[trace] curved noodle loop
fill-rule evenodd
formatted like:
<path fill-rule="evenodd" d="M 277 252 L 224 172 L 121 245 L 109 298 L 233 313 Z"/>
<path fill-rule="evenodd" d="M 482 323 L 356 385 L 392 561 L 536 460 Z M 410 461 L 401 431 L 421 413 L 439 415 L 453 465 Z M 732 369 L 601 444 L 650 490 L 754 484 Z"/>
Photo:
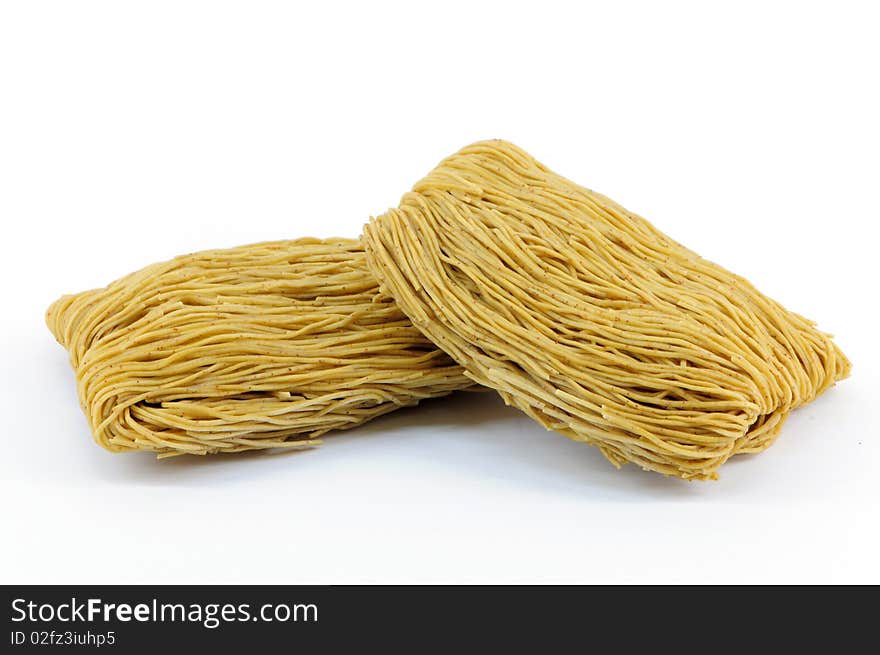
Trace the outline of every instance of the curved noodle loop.
<path fill-rule="evenodd" d="M 264 448 L 309 446 L 319 442 L 309 440 L 328 431 L 353 427 L 391 410 L 472 385 L 457 365 L 422 336 L 379 287 L 368 271 L 362 246 L 353 239 L 297 239 L 196 253 L 155 264 L 100 289 L 62 297 L 49 308 L 46 321 L 58 341 L 67 349 L 77 376 L 79 397 L 97 442 L 112 451 L 149 450 L 164 456 L 184 453 L 203 454 Z"/>
<path fill-rule="evenodd" d="M 749 282 L 696 255 L 613 201 L 554 174 L 516 146 L 500 141 L 475 143 L 445 160 L 403 197 L 399 207 L 371 221 L 363 235 L 371 271 L 417 327 L 461 365 L 475 381 L 498 391 L 504 399 L 550 429 L 598 447 L 615 466 L 630 461 L 646 469 L 684 478 L 715 478 L 718 467 L 735 453 L 761 451 L 773 442 L 787 414 L 849 374 L 850 364 L 833 342 L 810 322 L 761 294 Z"/>

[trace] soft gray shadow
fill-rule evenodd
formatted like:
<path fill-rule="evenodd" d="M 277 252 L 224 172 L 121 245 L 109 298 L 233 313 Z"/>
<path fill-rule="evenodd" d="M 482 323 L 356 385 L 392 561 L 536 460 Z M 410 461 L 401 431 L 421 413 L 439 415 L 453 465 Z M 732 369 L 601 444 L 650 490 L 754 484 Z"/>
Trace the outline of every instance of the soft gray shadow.
<path fill-rule="evenodd" d="M 198 485 L 206 480 L 247 481 L 264 475 L 281 476 L 294 474 L 298 465 L 321 465 L 312 458 L 331 457 L 329 450 L 340 455 L 374 457 L 380 449 L 390 457 L 412 461 L 414 466 L 428 461 L 432 467 L 441 467 L 510 485 L 563 493 L 600 500 L 641 501 L 650 498 L 684 499 L 698 497 L 700 484 L 665 477 L 629 466 L 617 470 L 594 448 L 545 430 L 520 412 L 505 405 L 495 393 L 473 393 L 461 392 L 445 398 L 426 401 L 414 408 L 404 408 L 351 430 L 324 435 L 321 447 L 305 450 L 258 451 L 218 456 L 182 456 L 158 460 L 150 453 L 130 453 L 112 457 L 116 466 L 108 466 L 106 459 L 95 466 L 95 474 L 107 481 L 176 486 Z"/>
<path fill-rule="evenodd" d="M 695 497 L 701 485 L 662 476 L 630 465 L 617 469 L 595 448 L 547 430 L 516 409 L 506 406 L 496 393 L 470 394 L 460 393 L 446 402 L 433 403 L 421 411 L 389 416 L 386 424 L 367 424 L 363 431 L 412 431 L 425 432 L 424 425 L 432 426 L 428 434 L 414 436 L 425 441 L 424 447 L 412 451 L 411 456 L 429 456 L 433 467 L 444 466 L 456 471 L 472 471 L 475 477 L 490 477 L 500 483 L 566 493 L 595 499 L 636 501 L 661 497 L 671 499 Z M 436 426 L 449 427 L 439 432 Z"/>
<path fill-rule="evenodd" d="M 26 392 L 49 394 L 56 402 L 48 439 L 33 440 L 22 452 L 49 462 L 45 475 L 66 475 L 72 467 L 79 470 L 71 480 L 94 479 L 117 484 L 188 487 L 222 484 L 244 484 L 263 478 L 285 478 L 307 468 L 316 471 L 342 460 L 365 459 L 365 463 L 381 461 L 424 468 L 438 468 L 527 490 L 540 490 L 585 499 L 631 502 L 719 498 L 719 493 L 728 500 L 753 493 L 756 482 L 780 495 L 786 491 L 773 487 L 776 466 L 798 466 L 800 451 L 835 448 L 828 438 L 841 415 L 861 411 L 851 382 L 830 391 L 806 408 L 797 411 L 783 430 L 779 443 L 760 456 L 738 455 L 724 465 L 721 482 L 686 482 L 643 471 L 630 464 L 617 471 L 596 449 L 547 431 L 520 412 L 506 406 L 495 392 L 460 392 L 444 398 L 426 401 L 417 407 L 398 410 L 354 429 L 323 435 L 320 447 L 300 450 L 253 451 L 239 454 L 211 456 L 183 456 L 159 460 L 151 453 L 111 454 L 95 446 L 77 403 L 73 374 L 63 350 L 49 338 L 41 338 L 36 350 L 23 352 L 13 361 Z M 810 466 L 812 459 L 803 456 L 801 465 Z M 45 363 L 34 370 L 33 361 Z"/>

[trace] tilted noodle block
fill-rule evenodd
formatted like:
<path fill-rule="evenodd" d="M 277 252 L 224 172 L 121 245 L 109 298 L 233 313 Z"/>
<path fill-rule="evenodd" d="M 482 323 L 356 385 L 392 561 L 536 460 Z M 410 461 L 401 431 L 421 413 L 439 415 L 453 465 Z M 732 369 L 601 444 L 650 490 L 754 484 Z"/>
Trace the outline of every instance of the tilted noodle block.
<path fill-rule="evenodd" d="M 691 252 L 613 201 L 560 177 L 511 144 L 495 141 L 473 144 L 442 162 L 391 210 L 370 222 L 363 236 L 371 270 L 415 325 L 481 384 L 496 389 L 506 400 L 548 428 L 598 447 L 615 466 L 630 461 L 648 469 L 684 478 L 714 478 L 720 465 L 735 453 L 762 451 L 774 440 L 787 414 L 848 375 L 850 364 L 840 350 L 807 319 L 788 311 L 741 278 Z"/>
<path fill-rule="evenodd" d="M 145 268 L 100 289 L 61 298 L 47 311 L 47 323 L 58 341 L 67 349 L 77 376 L 79 397 L 97 442 L 112 451 L 147 450 L 166 455 L 185 453 L 199 454 L 313 445 L 309 440 L 330 430 L 349 428 L 400 407 L 472 385 L 457 365 L 419 333 L 369 274 L 362 246 L 355 240 L 298 239 L 190 254 Z"/>

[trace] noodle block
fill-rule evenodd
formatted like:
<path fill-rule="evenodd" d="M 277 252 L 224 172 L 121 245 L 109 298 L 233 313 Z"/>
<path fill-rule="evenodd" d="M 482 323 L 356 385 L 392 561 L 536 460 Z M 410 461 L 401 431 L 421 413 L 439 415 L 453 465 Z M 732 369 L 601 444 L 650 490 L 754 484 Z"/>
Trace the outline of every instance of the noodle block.
<path fill-rule="evenodd" d="M 63 297 L 50 306 L 45 319 L 55 337 L 67 350 L 77 377 L 79 398 L 97 443 L 112 451 L 148 450 L 166 456 L 186 453 L 201 454 L 316 445 L 313 439 L 331 430 L 351 428 L 389 411 L 472 385 L 462 369 L 418 332 L 368 272 L 364 250 L 356 239 L 298 239 L 190 254 L 145 268 L 103 288 Z"/>
<path fill-rule="evenodd" d="M 371 220 L 363 234 L 370 269 L 416 327 L 461 365 L 474 381 L 498 391 L 504 399 L 549 429 L 596 447 L 616 466 L 630 461 L 648 470 L 687 479 L 715 479 L 719 467 L 734 454 L 760 452 L 772 443 L 790 411 L 810 401 L 850 372 L 850 363 L 835 344 L 810 321 L 765 296 L 744 279 L 697 255 L 611 200 L 555 174 L 514 145 L 501 141 L 474 143 L 442 162 L 401 199 L 399 207 Z"/>

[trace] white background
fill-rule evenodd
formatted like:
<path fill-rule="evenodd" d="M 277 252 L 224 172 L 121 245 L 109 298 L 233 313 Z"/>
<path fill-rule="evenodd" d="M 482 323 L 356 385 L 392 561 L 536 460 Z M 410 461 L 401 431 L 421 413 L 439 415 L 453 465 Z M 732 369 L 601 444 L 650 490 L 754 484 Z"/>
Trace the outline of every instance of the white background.
<path fill-rule="evenodd" d="M 878 197 L 880 129 L 878 18 L 868 2 L 646 3 L 471 2 L 430 3 L 6 2 L 0 10 L 0 224 L 2 228 L 2 456 L 0 582 L 78 583 L 598 582 L 880 582 L 880 426 L 878 422 Z M 43 310 L 59 295 L 102 285 L 146 264 L 189 251 L 297 236 L 356 236 L 369 216 L 382 212 L 443 157 L 476 139 L 510 139 L 565 176 L 613 197 L 698 252 L 751 279 L 760 289 L 834 333 L 854 364 L 853 376 L 790 418 L 776 444 L 762 455 L 735 458 L 715 483 L 686 483 L 629 467 L 617 472 L 596 450 L 545 431 L 491 395 L 461 395 L 388 416 L 303 453 L 156 460 L 148 454 L 111 455 L 93 444 L 76 398 L 73 372 L 43 323 Z"/>

